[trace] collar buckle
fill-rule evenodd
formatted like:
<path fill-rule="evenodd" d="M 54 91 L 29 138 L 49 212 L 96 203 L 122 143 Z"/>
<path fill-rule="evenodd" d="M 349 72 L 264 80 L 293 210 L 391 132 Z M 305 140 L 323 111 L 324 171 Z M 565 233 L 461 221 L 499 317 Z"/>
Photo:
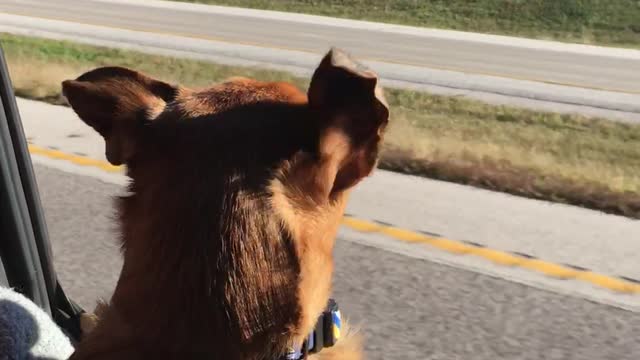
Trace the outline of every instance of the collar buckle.
<path fill-rule="evenodd" d="M 287 360 L 298 360 L 305 359 L 308 354 L 313 354 L 319 352 L 325 347 L 330 347 L 334 346 L 341 336 L 341 314 L 337 303 L 334 299 L 330 299 L 324 312 L 320 315 L 318 320 L 314 329 L 304 341 L 301 348 L 290 347 L 282 359 Z"/>

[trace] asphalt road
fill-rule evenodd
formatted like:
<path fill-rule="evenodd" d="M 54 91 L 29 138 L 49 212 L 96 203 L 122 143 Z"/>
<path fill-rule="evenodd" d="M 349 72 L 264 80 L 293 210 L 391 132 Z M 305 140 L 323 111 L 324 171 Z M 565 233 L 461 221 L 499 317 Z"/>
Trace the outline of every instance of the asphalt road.
<path fill-rule="evenodd" d="M 301 23 L 297 21 L 268 19 L 245 15 L 230 15 L 218 13 L 182 10 L 177 8 L 164 9 L 134 2 L 115 2 L 64 0 L 3 0 L 0 4 L 0 11 L 11 12 L 33 16 L 127 29 L 158 32 L 216 39 L 239 44 L 258 44 L 265 47 L 307 51 L 320 54 L 326 51 L 328 47 L 334 45 L 348 49 L 358 56 L 387 62 L 481 74 L 492 74 L 513 78 L 522 78 L 573 84 L 583 87 L 595 87 L 603 89 L 640 92 L 640 60 L 595 56 L 542 49 L 534 50 L 515 46 L 460 40 L 455 41 L 437 36 L 420 36 L 365 29 L 347 28 L 329 23 L 325 24 Z"/>
<path fill-rule="evenodd" d="M 403 243 L 377 234 L 366 234 L 342 228 L 335 253 L 336 259 L 335 294 L 348 317 L 360 325 L 367 338 L 366 346 L 371 359 L 584 359 L 592 360 L 635 359 L 640 352 L 640 301 L 637 295 L 617 294 L 575 281 L 549 279 L 524 269 L 493 266 L 482 259 L 443 253 L 423 245 Z M 535 201 L 443 182 L 377 171 L 376 175 L 363 182 L 351 199 L 348 211 L 356 217 L 379 220 L 405 228 L 433 232 L 452 239 L 473 241 L 495 249 L 528 253 L 546 260 L 584 266 L 604 273 L 638 277 L 640 270 L 637 260 L 640 248 L 635 238 L 640 222 L 578 208 Z M 99 170 L 34 155 L 35 169 L 53 245 L 55 264 L 63 284 L 71 296 L 90 310 L 98 297 L 108 298 L 115 284 L 121 263 L 117 246 L 112 197 L 120 193 L 126 180 L 121 174 L 107 174 Z M 102 141 L 65 108 L 22 100 L 18 102 L 27 135 L 32 143 L 103 160 Z"/>
<path fill-rule="evenodd" d="M 402 228 L 435 233 L 450 239 L 472 241 L 491 248 L 528 254 L 550 261 L 580 266 L 604 273 L 640 279 L 640 243 L 636 241 L 640 228 L 640 221 L 581 208 L 542 201 L 533 200 L 446 182 L 382 171 L 377 171 L 373 176 L 366 179 L 353 194 L 348 210 L 351 214 L 360 218 L 383 221 Z M 104 142 L 98 134 L 82 122 L 70 108 L 18 98 L 18 105 L 27 137 L 32 144 L 105 161 Z M 113 174 L 118 178 L 115 183 L 124 183 L 126 177 Z"/>
<path fill-rule="evenodd" d="M 640 121 L 640 50 L 613 49 L 466 33 L 388 25 L 300 15 L 147 0 L 132 1 L 122 0 L 5 0 L 0 3 L 0 31 L 72 40 L 101 45 L 122 47 L 170 55 L 192 57 L 226 63 L 267 66 L 308 74 L 331 45 L 346 49 L 377 71 L 387 85 L 417 88 L 442 94 L 467 96 L 489 102 L 562 112 L 575 112 L 629 121 Z"/>
<path fill-rule="evenodd" d="M 633 360 L 640 354 L 640 314 L 575 297 L 528 286 L 437 262 L 405 256 L 362 244 L 368 236 L 360 234 L 357 243 L 349 236 L 340 236 L 336 250 L 335 295 L 340 302 L 344 314 L 359 325 L 366 336 L 366 347 L 369 359 L 472 359 L 477 360 L 528 359 Z M 71 296 L 86 308 L 91 309 L 97 297 L 108 297 L 114 285 L 121 264 L 116 246 L 111 198 L 121 191 L 121 187 L 86 176 L 73 174 L 36 164 L 35 168 L 52 240 L 56 267 L 63 284 Z"/>
<path fill-rule="evenodd" d="M 433 249 L 343 229 L 336 250 L 335 294 L 348 317 L 362 325 L 370 359 L 637 359 L 640 352 L 640 301 L 637 296 L 606 293 L 586 284 L 548 279 L 522 269 L 494 268 L 481 259 L 439 253 Z M 211 37 L 230 44 L 241 42 L 260 45 L 260 55 L 269 47 L 282 54 L 324 51 L 329 43 L 348 48 L 358 55 L 388 64 L 403 61 L 423 73 L 444 64 L 467 78 L 490 71 L 496 80 L 522 76 L 523 70 L 533 82 L 558 81 L 586 87 L 605 87 L 609 90 L 637 91 L 638 63 L 624 56 L 606 56 L 529 47 L 524 51 L 522 46 L 418 35 L 340 27 L 334 24 L 305 23 L 303 32 L 299 21 L 230 14 L 222 15 L 144 7 L 111 1 L 7 0 L 0 2 L 0 10 L 42 17 L 36 22 L 46 29 L 44 17 L 106 25 L 112 41 L 120 36 L 115 27 L 174 34 L 162 35 L 163 41 L 183 45 L 198 36 Z M 640 277 L 640 244 L 634 240 L 640 229 L 640 222 L 577 208 L 524 199 L 456 185 L 383 172 L 379 172 L 356 191 L 348 211 L 358 217 L 380 220 L 403 228 L 433 232 L 447 238 L 472 241 L 498 250 L 523 252 L 550 261 L 582 266 L 613 276 Z M 71 296 L 90 309 L 97 297 L 109 297 L 121 264 L 116 246 L 111 198 L 121 190 L 123 179 L 63 165 L 58 160 L 37 159 L 36 171 L 53 243 L 56 266 Z M 65 109 L 21 100 L 19 106 L 28 136 L 33 144 L 102 159 L 102 142 Z"/>

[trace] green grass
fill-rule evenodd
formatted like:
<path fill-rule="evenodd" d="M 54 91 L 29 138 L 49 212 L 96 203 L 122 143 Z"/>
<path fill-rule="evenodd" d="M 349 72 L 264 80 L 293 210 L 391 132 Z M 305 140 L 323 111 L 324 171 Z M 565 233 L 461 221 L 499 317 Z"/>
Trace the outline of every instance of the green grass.
<path fill-rule="evenodd" d="M 497 190 L 529 197 L 568 203 L 640 218 L 640 127 L 598 119 L 589 119 L 575 115 L 563 115 L 488 104 L 463 98 L 442 96 L 407 90 L 387 89 L 386 94 L 391 107 L 392 121 L 381 162 L 383 168 Z M 0 34 L 0 41 L 6 53 L 16 93 L 21 96 L 65 105 L 60 93 L 60 82 L 75 77 L 92 68 L 105 65 L 118 65 L 133 68 L 155 77 L 193 87 L 204 87 L 232 76 L 246 76 L 264 80 L 287 80 L 305 89 L 309 81 L 284 72 L 220 65 L 202 61 L 174 58 L 72 43 Z"/>
<path fill-rule="evenodd" d="M 348 0 L 178 0 L 183 1 L 313 14 L 419 26 L 508 35 L 582 43 L 630 47 L 640 47 L 640 2 L 636 0 Z"/>

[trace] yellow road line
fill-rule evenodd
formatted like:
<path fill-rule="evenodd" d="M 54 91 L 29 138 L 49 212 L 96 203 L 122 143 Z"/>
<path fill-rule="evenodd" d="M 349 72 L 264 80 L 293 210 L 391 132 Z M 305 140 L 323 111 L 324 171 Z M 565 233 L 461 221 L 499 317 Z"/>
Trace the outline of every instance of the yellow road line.
<path fill-rule="evenodd" d="M 476 256 L 498 265 L 509 267 L 517 267 L 530 270 L 552 278 L 561 279 L 573 279 L 615 292 L 629 294 L 640 294 L 640 284 L 625 280 L 600 274 L 584 269 L 578 269 L 541 260 L 457 241 L 428 235 L 413 231 L 382 224 L 349 216 L 344 216 L 343 225 L 351 229 L 365 233 L 379 233 L 395 239 L 410 243 L 427 245 L 452 254 Z M 80 166 L 93 167 L 109 172 L 123 172 L 123 166 L 114 166 L 105 161 L 92 159 L 87 157 L 65 153 L 61 151 L 49 149 L 29 144 L 29 150 L 31 154 L 38 155 L 58 160 L 68 161 Z"/>
<path fill-rule="evenodd" d="M 31 154 L 39 155 L 58 160 L 65 160 L 81 166 L 95 167 L 108 172 L 121 172 L 123 171 L 122 167 L 112 165 L 105 161 L 97 160 L 82 156 L 71 154 L 56 150 L 40 147 L 29 143 L 28 149 Z"/>
<path fill-rule="evenodd" d="M 501 266 L 516 267 L 531 270 L 546 276 L 558 279 L 572 279 L 588 283 L 594 286 L 607 289 L 616 292 L 630 294 L 640 294 L 640 284 L 617 278 L 595 273 L 589 270 L 578 269 L 541 260 L 483 247 L 452 240 L 430 236 L 408 230 L 351 217 L 345 217 L 342 224 L 359 232 L 380 233 L 401 241 L 425 244 L 453 254 L 470 255 L 482 258 Z"/>
<path fill-rule="evenodd" d="M 100 24 L 62 18 L 53 16 L 35 15 L 19 11 L 0 11 L 0 13 L 4 13 L 10 15 L 23 16 L 47 20 L 60 21 L 92 26 L 97 26 L 115 29 L 167 36 L 178 36 L 186 38 L 220 42 L 230 44 L 253 46 L 268 49 L 303 52 L 318 55 L 322 55 L 312 50 L 266 44 L 243 40 L 230 40 L 218 37 L 207 35 L 201 35 L 183 32 L 169 32 L 156 29 L 144 29 L 120 25 L 116 26 L 104 23 Z M 608 88 L 590 85 L 544 79 L 532 77 L 511 75 L 502 74 L 488 71 L 476 71 L 470 72 L 462 68 L 435 65 L 433 64 L 421 64 L 408 61 L 399 61 L 374 57 L 358 57 L 364 61 L 370 61 L 427 68 L 438 70 L 458 72 L 516 80 L 538 82 L 547 84 L 581 88 L 593 90 L 623 93 L 630 94 L 640 94 L 640 91 L 627 89 Z"/>

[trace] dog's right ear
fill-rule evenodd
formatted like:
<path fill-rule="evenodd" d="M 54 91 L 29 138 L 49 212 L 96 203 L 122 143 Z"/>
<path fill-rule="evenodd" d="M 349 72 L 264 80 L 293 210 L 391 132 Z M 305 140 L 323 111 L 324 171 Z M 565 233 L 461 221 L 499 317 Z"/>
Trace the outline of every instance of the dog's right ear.
<path fill-rule="evenodd" d="M 134 71 L 119 67 L 102 67 L 88 72 L 82 75 L 75 80 L 67 80 L 62 83 L 63 94 L 67 99 L 71 106 L 81 119 L 104 137 L 106 149 L 106 156 L 110 163 L 117 165 L 127 163 L 135 153 L 144 124 L 152 120 L 160 114 L 168 103 L 174 100 L 179 91 L 178 87 L 153 79 Z"/>
<path fill-rule="evenodd" d="M 319 166 L 314 176 L 316 192 L 324 196 L 336 194 L 352 187 L 371 173 L 377 164 L 379 148 L 389 119 L 389 109 L 375 73 L 356 61 L 343 51 L 333 48 L 323 59 L 313 75 L 308 92 L 309 105 L 319 121 L 320 129 L 318 144 Z"/>

